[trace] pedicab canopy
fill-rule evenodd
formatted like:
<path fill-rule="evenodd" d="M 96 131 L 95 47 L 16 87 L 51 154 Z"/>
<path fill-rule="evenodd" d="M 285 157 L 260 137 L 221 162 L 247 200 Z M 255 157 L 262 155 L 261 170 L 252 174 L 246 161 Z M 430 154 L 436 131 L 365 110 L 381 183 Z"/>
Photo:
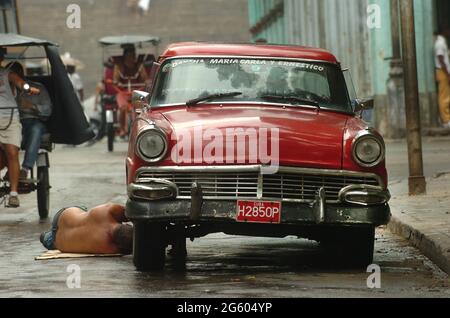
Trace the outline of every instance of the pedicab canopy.
<path fill-rule="evenodd" d="M 64 65 L 61 59 L 57 45 L 48 41 L 15 34 L 0 34 L 0 48 L 15 47 L 44 47 L 47 58 L 51 67 L 51 75 L 31 78 L 34 80 L 42 82 L 48 90 L 53 103 L 53 110 L 52 115 L 49 119 L 47 124 L 51 137 L 52 143 L 77 145 L 81 144 L 93 138 L 94 134 L 90 126 L 84 113 L 83 108 L 74 90 Z"/>
<path fill-rule="evenodd" d="M 119 45 L 123 46 L 130 45 L 140 45 L 148 43 L 155 45 L 159 43 L 160 39 L 157 37 L 152 36 L 136 35 L 123 35 L 119 36 L 111 36 L 105 37 L 100 39 L 99 42 L 102 46 L 115 46 Z"/>

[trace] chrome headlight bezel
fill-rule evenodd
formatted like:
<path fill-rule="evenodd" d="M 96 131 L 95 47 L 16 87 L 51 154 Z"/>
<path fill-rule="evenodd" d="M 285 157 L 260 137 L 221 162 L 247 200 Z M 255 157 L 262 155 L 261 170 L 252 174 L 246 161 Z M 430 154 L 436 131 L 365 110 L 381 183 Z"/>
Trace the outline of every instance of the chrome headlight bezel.
<path fill-rule="evenodd" d="M 141 132 L 136 139 L 136 154 L 143 160 L 148 163 L 156 163 L 162 161 L 165 157 L 168 151 L 168 146 L 167 135 L 161 130 L 156 127 L 152 127 Z M 141 145 L 140 144 L 143 138 L 149 134 L 155 134 L 162 138 L 163 144 L 163 148 L 158 156 L 154 157 L 149 157 L 144 154 L 141 149 Z"/>
<path fill-rule="evenodd" d="M 383 140 L 379 137 L 368 130 L 360 133 L 355 137 L 352 143 L 352 156 L 354 161 L 359 165 L 366 168 L 371 168 L 377 166 L 384 161 L 385 157 L 385 145 Z M 368 139 L 370 139 L 374 141 L 378 144 L 380 148 L 380 152 L 376 160 L 372 162 L 366 162 L 360 159 L 357 153 L 357 147 L 359 143 Z"/>

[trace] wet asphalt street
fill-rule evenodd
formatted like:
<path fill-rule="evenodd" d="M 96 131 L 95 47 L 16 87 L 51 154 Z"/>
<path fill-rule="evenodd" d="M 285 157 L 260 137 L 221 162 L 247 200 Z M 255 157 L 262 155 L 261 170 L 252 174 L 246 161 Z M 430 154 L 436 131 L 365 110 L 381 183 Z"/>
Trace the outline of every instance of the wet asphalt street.
<path fill-rule="evenodd" d="M 450 282 L 448 276 L 404 240 L 383 229 L 377 231 L 375 263 L 381 267 L 381 289 L 368 289 L 366 282 L 369 274 L 362 270 L 340 270 L 324 264 L 323 257 L 316 243 L 295 238 L 273 239 L 228 236 L 221 234 L 215 234 L 188 244 L 188 260 L 185 268 L 178 268 L 168 257 L 167 268 L 164 273 L 150 274 L 136 272 L 130 256 L 119 258 L 100 258 L 35 261 L 35 257 L 45 251 L 39 241 L 39 234 L 50 227 L 50 221 L 38 222 L 35 193 L 22 197 L 22 207 L 17 210 L 0 208 L 0 297 L 234 297 L 450 297 Z M 59 146 L 51 156 L 51 182 L 53 186 L 51 197 L 52 214 L 62 206 L 80 205 L 93 206 L 107 202 L 124 203 L 126 198 L 124 164 L 126 147 L 125 143 L 116 144 L 117 151 L 112 154 L 107 153 L 105 144 L 101 143 L 91 147 L 63 148 Z M 426 168 L 427 175 L 447 168 L 444 157 L 448 158 L 450 140 L 444 140 L 433 143 L 425 143 L 429 153 L 433 153 Z M 401 143 L 388 144 L 388 161 L 392 182 L 396 182 L 405 176 L 405 146 Z M 66 281 L 70 274 L 66 271 L 72 263 L 80 267 L 81 273 L 81 288 L 68 288 Z"/>

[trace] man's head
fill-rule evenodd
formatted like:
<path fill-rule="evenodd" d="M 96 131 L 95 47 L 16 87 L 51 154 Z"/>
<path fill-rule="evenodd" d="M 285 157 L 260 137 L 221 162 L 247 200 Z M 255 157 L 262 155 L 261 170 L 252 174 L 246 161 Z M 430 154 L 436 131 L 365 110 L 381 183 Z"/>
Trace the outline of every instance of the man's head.
<path fill-rule="evenodd" d="M 136 51 L 135 47 L 131 45 L 132 46 L 125 46 L 124 49 L 123 54 L 124 62 L 127 63 L 134 63 L 136 60 Z"/>
<path fill-rule="evenodd" d="M 22 78 L 24 78 L 25 75 L 23 66 L 20 63 L 16 62 L 12 62 L 8 64 L 6 68 L 9 68 L 11 72 L 13 72 L 20 76 Z"/>
<path fill-rule="evenodd" d="M 446 37 L 446 38 L 450 38 L 450 27 L 445 25 L 441 26 L 439 26 L 437 30 L 434 32 L 434 36 L 436 37 L 440 35 Z"/>
<path fill-rule="evenodd" d="M 0 62 L 2 62 L 5 58 L 6 53 L 7 55 L 7 49 L 3 47 L 0 47 Z"/>
<path fill-rule="evenodd" d="M 122 224 L 118 226 L 117 226 L 113 232 L 112 237 L 114 243 L 118 248 L 120 253 L 124 255 L 127 255 L 132 254 L 133 242 L 133 227 L 130 225 L 126 224 Z"/>
<path fill-rule="evenodd" d="M 70 74 L 74 74 L 76 71 L 76 66 L 74 65 L 67 65 L 66 68 L 68 73 Z"/>

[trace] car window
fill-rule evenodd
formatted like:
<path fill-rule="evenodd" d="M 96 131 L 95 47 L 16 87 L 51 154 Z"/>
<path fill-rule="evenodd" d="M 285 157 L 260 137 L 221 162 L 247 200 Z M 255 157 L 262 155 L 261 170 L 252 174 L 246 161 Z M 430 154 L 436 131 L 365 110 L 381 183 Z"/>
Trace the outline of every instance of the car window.
<path fill-rule="evenodd" d="M 351 110 L 344 78 L 338 66 L 334 64 L 293 61 L 258 59 L 212 58 L 199 58 L 197 59 L 175 59 L 165 62 L 162 66 L 152 99 L 152 106 L 162 106 L 182 104 L 189 100 L 213 94 L 222 94 L 239 91 L 241 95 L 220 99 L 220 102 L 265 102 L 264 96 L 271 96 L 296 97 L 317 102 L 321 107 L 345 111 Z"/>

